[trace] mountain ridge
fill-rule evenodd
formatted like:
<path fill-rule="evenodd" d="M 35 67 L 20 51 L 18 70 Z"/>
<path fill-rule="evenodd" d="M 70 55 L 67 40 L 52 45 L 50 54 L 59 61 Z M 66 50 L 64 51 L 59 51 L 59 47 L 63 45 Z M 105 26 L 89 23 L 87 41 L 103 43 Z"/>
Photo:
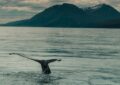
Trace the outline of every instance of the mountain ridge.
<path fill-rule="evenodd" d="M 31 18 L 30 19 L 18 21 L 12 22 L 5 24 L 3 25 L 6 26 L 24 26 L 41 27 L 87 27 L 108 28 L 106 27 L 111 28 L 118 28 L 120 27 L 119 23 L 120 25 L 120 13 L 115 9 L 111 6 L 106 4 L 101 4 L 91 7 L 85 8 L 85 9 L 77 7 L 76 5 L 72 4 L 65 3 L 61 5 L 55 5 L 50 7 L 46 9 L 42 12 L 37 14 Z M 114 21 L 114 23 L 111 22 Z"/>

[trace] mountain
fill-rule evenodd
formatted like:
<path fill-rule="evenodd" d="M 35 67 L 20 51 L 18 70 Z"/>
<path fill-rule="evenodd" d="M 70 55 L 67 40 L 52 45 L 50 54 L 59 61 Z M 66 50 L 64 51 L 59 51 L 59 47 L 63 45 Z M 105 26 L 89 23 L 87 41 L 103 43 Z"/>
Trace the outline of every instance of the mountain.
<path fill-rule="evenodd" d="M 65 3 L 61 5 L 55 5 L 46 9 L 42 12 L 37 14 L 30 19 L 13 22 L 11 22 L 3 25 L 8 26 L 25 26 L 42 27 L 104 27 L 105 28 L 110 27 L 108 28 L 120 27 L 120 13 L 115 9 L 111 6 L 106 4 L 100 4 L 92 7 L 84 8 L 79 8 L 76 6 L 72 4 Z"/>
<path fill-rule="evenodd" d="M 112 28 L 117 27 L 115 25 L 113 27 L 112 22 L 115 21 L 114 25 L 115 23 L 117 24 L 118 23 L 120 23 L 120 22 L 117 21 L 120 21 L 120 13 L 115 9 L 109 5 L 105 4 L 100 4 L 92 7 L 89 7 L 85 9 L 86 13 L 90 16 L 88 18 L 91 23 L 89 24 L 92 25 L 94 27 L 107 27 Z"/>

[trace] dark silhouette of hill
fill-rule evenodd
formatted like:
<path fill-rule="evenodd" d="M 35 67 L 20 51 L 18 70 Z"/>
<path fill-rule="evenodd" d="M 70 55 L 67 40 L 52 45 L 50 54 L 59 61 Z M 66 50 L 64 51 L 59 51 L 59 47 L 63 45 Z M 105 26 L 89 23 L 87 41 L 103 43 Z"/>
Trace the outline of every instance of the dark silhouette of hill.
<path fill-rule="evenodd" d="M 106 4 L 100 4 L 92 7 L 84 8 L 79 8 L 76 6 L 72 4 L 69 4 L 65 3 L 61 5 L 55 5 L 44 10 L 43 12 L 39 13 L 31 18 L 32 19 L 18 21 L 14 22 L 11 22 L 3 25 L 8 26 L 25 26 L 42 27 L 96 27 L 101 28 L 99 27 L 108 28 L 112 28 L 116 27 L 118 28 L 120 27 L 119 23 L 120 25 L 120 13 L 115 9 L 111 6 Z"/>

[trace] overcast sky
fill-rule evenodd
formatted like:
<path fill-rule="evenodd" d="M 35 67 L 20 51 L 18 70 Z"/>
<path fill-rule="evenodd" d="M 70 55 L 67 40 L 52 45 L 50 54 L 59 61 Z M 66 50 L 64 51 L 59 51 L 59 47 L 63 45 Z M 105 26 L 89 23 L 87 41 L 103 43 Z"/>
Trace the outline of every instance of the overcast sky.
<path fill-rule="evenodd" d="M 40 12 L 46 8 L 53 5 L 58 4 L 67 3 L 71 3 L 75 4 L 80 7 L 85 7 L 92 6 L 97 4 L 104 3 L 111 5 L 116 8 L 116 9 L 120 11 L 120 0 L 0 0 L 0 20 L 1 24 L 2 22 L 6 22 L 22 19 L 29 18 L 39 12 Z"/>

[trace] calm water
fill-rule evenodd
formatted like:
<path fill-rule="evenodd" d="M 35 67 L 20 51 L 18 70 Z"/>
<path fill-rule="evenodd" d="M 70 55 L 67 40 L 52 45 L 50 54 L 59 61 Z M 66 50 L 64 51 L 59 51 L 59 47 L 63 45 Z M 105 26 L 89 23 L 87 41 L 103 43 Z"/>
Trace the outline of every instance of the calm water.
<path fill-rule="evenodd" d="M 78 29 L 72 28 L 68 29 L 52 28 L 26 28 L 4 27 L 0 27 L 0 85 L 120 85 L 120 30 L 118 29 Z M 50 66 L 52 70 L 52 74 L 50 75 L 45 75 L 41 74 L 41 69 L 39 64 L 35 62 L 21 57 L 16 55 L 9 55 L 9 53 L 13 53 L 11 52 L 24 54 L 29 57 L 39 59 L 44 59 L 61 58 L 62 60 L 61 62 L 57 62 L 50 64 Z"/>

